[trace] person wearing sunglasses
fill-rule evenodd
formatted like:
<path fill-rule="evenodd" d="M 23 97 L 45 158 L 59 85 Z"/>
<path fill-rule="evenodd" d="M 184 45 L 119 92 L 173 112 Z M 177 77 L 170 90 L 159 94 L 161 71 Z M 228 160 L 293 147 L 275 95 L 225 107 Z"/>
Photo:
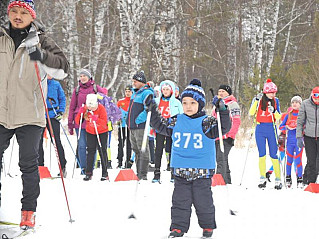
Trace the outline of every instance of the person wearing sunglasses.
<path fill-rule="evenodd" d="M 312 90 L 310 97 L 302 102 L 299 112 L 297 120 L 297 130 L 296 134 L 297 140 L 297 144 L 299 148 L 305 147 L 307 162 L 304 172 L 303 178 L 303 182 L 306 186 L 310 183 L 315 183 L 317 178 L 318 172 L 318 168 L 316 168 L 316 160 L 319 160 L 319 113 L 319 85 Z"/>

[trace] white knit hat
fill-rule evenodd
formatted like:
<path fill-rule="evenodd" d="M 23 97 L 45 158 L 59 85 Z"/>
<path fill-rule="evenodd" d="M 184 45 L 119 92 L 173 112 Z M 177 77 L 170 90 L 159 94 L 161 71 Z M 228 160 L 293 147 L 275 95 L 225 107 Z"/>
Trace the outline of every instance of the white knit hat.
<path fill-rule="evenodd" d="M 293 102 L 297 102 L 301 104 L 302 102 L 302 98 L 299 96 L 297 95 L 291 98 L 291 104 Z"/>
<path fill-rule="evenodd" d="M 86 97 L 86 106 L 91 107 L 97 107 L 98 105 L 98 99 L 96 94 L 88 94 Z"/>

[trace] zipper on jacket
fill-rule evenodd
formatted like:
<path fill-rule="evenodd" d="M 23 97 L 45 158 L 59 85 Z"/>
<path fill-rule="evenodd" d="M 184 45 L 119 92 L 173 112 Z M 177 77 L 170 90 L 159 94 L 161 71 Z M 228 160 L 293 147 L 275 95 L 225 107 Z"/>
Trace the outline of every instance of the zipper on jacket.
<path fill-rule="evenodd" d="M 37 119 L 38 117 L 39 119 L 39 113 L 37 105 L 37 99 L 36 92 L 34 92 L 34 104 L 36 112 Z"/>

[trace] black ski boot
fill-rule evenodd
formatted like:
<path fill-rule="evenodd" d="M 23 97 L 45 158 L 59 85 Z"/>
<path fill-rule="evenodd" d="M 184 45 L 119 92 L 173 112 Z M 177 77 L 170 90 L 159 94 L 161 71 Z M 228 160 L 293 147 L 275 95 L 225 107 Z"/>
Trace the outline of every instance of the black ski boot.
<path fill-rule="evenodd" d="M 92 175 L 86 175 L 83 179 L 84 181 L 88 181 L 92 179 Z"/>
<path fill-rule="evenodd" d="M 261 177 L 260 180 L 260 184 L 259 182 L 258 187 L 263 189 L 267 187 L 266 186 L 267 181 L 265 177 Z"/>
<path fill-rule="evenodd" d="M 292 175 L 287 175 L 286 178 L 286 186 L 289 188 L 291 188 L 292 183 L 291 176 Z"/>
<path fill-rule="evenodd" d="M 169 235 L 169 238 L 182 237 L 184 234 L 185 233 L 178 229 L 172 229 L 172 230 Z"/>
<path fill-rule="evenodd" d="M 213 229 L 203 229 L 203 237 L 206 238 L 211 238 L 213 233 Z"/>
<path fill-rule="evenodd" d="M 277 178 L 275 180 L 275 187 L 273 187 L 277 190 L 281 190 L 282 188 L 282 186 L 281 179 Z"/>
<path fill-rule="evenodd" d="M 303 182 L 303 178 L 301 177 L 297 177 L 297 188 L 303 188 L 304 186 Z"/>
<path fill-rule="evenodd" d="M 160 169 L 158 168 L 156 168 L 154 172 L 154 177 L 152 181 L 152 183 L 160 183 Z"/>
<path fill-rule="evenodd" d="M 107 169 L 112 169 L 111 160 L 108 160 L 107 163 Z"/>

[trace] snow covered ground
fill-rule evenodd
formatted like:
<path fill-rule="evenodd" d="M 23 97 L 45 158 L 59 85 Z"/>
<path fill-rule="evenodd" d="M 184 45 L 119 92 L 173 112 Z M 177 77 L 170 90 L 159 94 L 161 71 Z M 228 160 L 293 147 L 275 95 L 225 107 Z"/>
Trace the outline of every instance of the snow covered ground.
<path fill-rule="evenodd" d="M 136 181 L 113 182 L 120 170 L 116 169 L 109 170 L 110 182 L 103 182 L 99 181 L 101 174 L 100 169 L 95 170 L 92 181 L 83 182 L 79 169 L 75 170 L 74 179 L 72 175 L 74 157 L 64 135 L 61 135 L 68 162 L 67 167 L 68 174 L 65 182 L 72 218 L 76 222 L 68 223 L 70 219 L 62 186 L 61 179 L 41 179 L 41 194 L 38 201 L 36 222 L 39 226 L 36 233 L 25 237 L 46 239 L 51 238 L 72 239 L 103 238 L 160 239 L 169 234 L 171 198 L 174 185 L 170 181 L 170 173 L 162 170 L 162 184 L 152 184 L 153 173 L 149 173 L 148 180 L 138 184 L 135 201 Z M 216 211 L 217 228 L 214 232 L 213 238 L 219 239 L 234 238 L 239 239 L 300 238 L 315 239 L 319 238 L 319 233 L 317 229 L 319 225 L 319 195 L 311 193 L 295 188 L 291 189 L 273 190 L 274 180 L 268 184 L 266 190 L 261 190 L 257 188 L 259 177 L 257 148 L 252 148 L 249 153 L 243 183 L 239 186 L 241 179 L 247 148 L 233 148 L 230 155 L 230 165 L 232 173 L 233 184 L 227 188 L 223 186 L 212 187 Z M 19 223 L 20 217 L 21 180 L 17 163 L 18 151 L 17 143 L 15 141 L 10 172 L 13 177 L 2 175 L 2 206 L 0 210 L 0 220 Z M 185 235 L 192 237 L 201 237 L 202 231 L 198 225 L 196 215 L 193 208 L 190 231 Z M 51 167 L 49 157 L 50 147 L 46 146 L 46 163 L 54 177 L 58 172 L 57 164 L 53 147 Z M 116 167 L 117 143 L 113 134 L 112 159 L 114 169 Z M 8 173 L 10 156 L 12 147 L 10 146 L 4 156 L 6 171 Z M 69 136 L 75 148 L 76 141 L 75 136 Z M 237 212 L 236 216 L 230 215 L 229 208 Z M 136 216 L 136 220 L 127 218 L 132 213 Z M 270 165 L 270 159 L 266 162 Z M 295 187 L 295 177 L 293 182 Z"/>

